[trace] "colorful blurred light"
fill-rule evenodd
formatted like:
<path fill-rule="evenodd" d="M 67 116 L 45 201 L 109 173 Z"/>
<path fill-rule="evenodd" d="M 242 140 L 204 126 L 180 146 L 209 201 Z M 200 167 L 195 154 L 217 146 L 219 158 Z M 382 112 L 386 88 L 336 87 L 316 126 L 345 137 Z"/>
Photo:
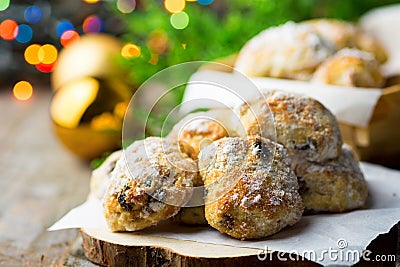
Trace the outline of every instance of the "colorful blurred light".
<path fill-rule="evenodd" d="M 141 55 L 141 51 L 140 47 L 136 45 L 131 43 L 128 43 L 124 45 L 121 51 L 121 55 L 125 58 L 130 59 L 128 58 L 133 58 L 138 57 Z"/>
<path fill-rule="evenodd" d="M 14 40 L 18 33 L 18 25 L 14 20 L 8 19 L 1 22 L 0 27 L 0 37 L 4 39 L 5 40 Z"/>
<path fill-rule="evenodd" d="M 70 30 L 74 30 L 74 27 L 71 22 L 67 21 L 62 21 L 64 22 L 60 22 L 57 26 L 56 31 L 58 36 L 61 37 L 64 32 Z"/>
<path fill-rule="evenodd" d="M 83 1 L 89 4 L 94 4 L 99 2 L 99 0 L 85 0 Z"/>
<path fill-rule="evenodd" d="M 40 63 L 40 60 L 38 56 L 38 53 L 41 46 L 37 44 L 33 44 L 29 46 L 28 46 L 25 51 L 24 53 L 24 57 L 27 62 L 32 65 L 34 65 Z"/>
<path fill-rule="evenodd" d="M 14 85 L 13 90 L 14 97 L 18 100 L 25 101 L 31 98 L 31 97 L 33 93 L 33 88 L 31 84 L 29 82 L 25 81 L 20 81 Z"/>
<path fill-rule="evenodd" d="M 41 63 L 48 65 L 54 63 L 56 60 L 58 55 L 58 51 L 54 45 L 49 44 L 45 44 L 39 48 L 38 55 L 38 57 Z"/>
<path fill-rule="evenodd" d="M 65 47 L 72 43 L 73 42 L 80 39 L 80 38 L 79 34 L 76 31 L 70 30 L 66 31 L 61 35 L 61 36 L 60 40 L 61 44 Z"/>
<path fill-rule="evenodd" d="M 151 56 L 148 62 L 153 65 L 156 65 L 158 62 L 159 58 L 158 54 L 154 53 L 151 53 Z"/>
<path fill-rule="evenodd" d="M 52 72 L 55 66 L 55 62 L 51 64 L 46 64 L 40 63 L 35 65 L 36 69 L 42 72 L 47 73 Z"/>
<path fill-rule="evenodd" d="M 161 54 L 162 54 L 167 50 L 168 46 L 168 36 L 166 32 L 162 30 L 155 30 L 150 33 L 148 38 L 147 45 L 151 51 L 152 53 Z"/>
<path fill-rule="evenodd" d="M 33 24 L 38 23 L 41 19 L 43 14 L 41 9 L 37 6 L 29 6 L 29 7 L 25 9 L 24 16 L 25 20 L 29 23 Z"/>
<path fill-rule="evenodd" d="M 117 7 L 120 12 L 125 13 L 130 13 L 135 9 L 136 5 L 136 1 L 134 0 L 117 0 Z"/>
<path fill-rule="evenodd" d="M 104 29 L 104 24 L 102 20 L 98 17 L 93 15 L 88 17 L 84 20 L 84 21 L 82 26 L 85 33 L 98 33 L 103 31 Z"/>
<path fill-rule="evenodd" d="M 181 12 L 175 13 L 171 15 L 170 20 L 171 25 L 176 29 L 183 29 L 187 27 L 189 23 L 189 16 L 183 11 Z"/>
<path fill-rule="evenodd" d="M 0 0 L 0 11 L 4 11 L 5 10 L 9 7 L 10 1 L 11 0 Z"/>
<path fill-rule="evenodd" d="M 165 9 L 171 13 L 176 13 L 180 12 L 184 10 L 186 4 L 185 0 L 165 0 L 164 3 Z"/>
<path fill-rule="evenodd" d="M 202 5 L 211 5 L 209 4 L 213 3 L 214 0 L 197 0 L 198 3 Z"/>
<path fill-rule="evenodd" d="M 18 33 L 16 37 L 16 41 L 17 41 L 20 43 L 25 43 L 29 42 L 32 38 L 33 34 L 32 28 L 28 25 L 26 24 L 22 24 L 18 26 Z"/>

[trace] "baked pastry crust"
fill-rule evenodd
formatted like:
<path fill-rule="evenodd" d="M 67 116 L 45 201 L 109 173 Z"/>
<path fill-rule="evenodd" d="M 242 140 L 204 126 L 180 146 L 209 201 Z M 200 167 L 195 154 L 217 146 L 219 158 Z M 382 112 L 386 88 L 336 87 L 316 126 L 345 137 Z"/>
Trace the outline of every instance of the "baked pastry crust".
<path fill-rule="evenodd" d="M 383 86 L 385 81 L 378 62 L 377 62 L 372 54 L 355 49 L 346 48 L 341 50 L 333 56 L 322 63 L 315 72 L 311 81 L 315 83 L 331 84 L 340 86 L 363 87 L 370 87 L 377 88 Z"/>
<path fill-rule="evenodd" d="M 256 100 L 245 103 L 236 109 L 246 130 L 245 135 L 259 135 L 268 138 L 285 146 L 289 154 L 293 158 L 299 157 L 312 161 L 321 162 L 328 159 L 337 158 L 340 154 L 342 144 L 342 140 L 339 128 L 334 115 L 319 102 L 312 98 L 300 96 L 280 91 L 273 91 L 265 94 L 265 98 L 260 98 Z"/>
<path fill-rule="evenodd" d="M 239 118 L 235 118 L 235 114 L 232 110 L 226 109 L 217 109 L 204 112 L 199 112 L 190 114 L 185 117 L 176 124 L 166 138 L 176 140 L 180 143 L 182 151 L 188 154 L 191 158 L 196 160 L 201 149 L 214 141 L 223 137 L 236 135 L 234 128 L 239 123 Z"/>
<path fill-rule="evenodd" d="M 334 47 L 327 43 L 309 26 L 292 22 L 289 22 L 285 24 L 277 27 L 272 27 L 260 33 L 247 42 L 240 52 L 234 67 L 246 75 L 254 77 L 261 77 L 265 76 L 270 77 L 295 79 L 300 80 L 309 80 L 316 67 L 324 60 L 335 52 Z"/>
<path fill-rule="evenodd" d="M 166 139 L 154 137 L 150 137 L 144 140 L 137 141 L 124 150 L 124 156 L 119 159 L 114 170 L 111 175 L 111 181 L 106 194 L 103 204 L 105 217 L 109 228 L 113 231 L 133 231 L 142 229 L 156 224 L 177 214 L 181 206 L 185 205 L 189 200 L 191 196 L 191 188 L 198 175 L 198 171 L 196 163 L 185 155 L 180 153 L 178 144 Z"/>
<path fill-rule="evenodd" d="M 356 160 L 352 152 L 349 147 L 344 146 L 341 154 L 339 158 L 320 163 L 316 163 L 303 160 L 296 162 L 294 168 L 295 172 L 298 177 L 300 186 L 300 193 L 308 213 L 321 212 L 343 212 L 363 207 L 365 203 L 368 193 L 367 184 Z"/>
<path fill-rule="evenodd" d="M 218 140 L 201 151 L 199 162 L 199 167 L 207 189 L 205 211 L 206 219 L 210 225 L 221 232 L 239 239 L 248 239 L 259 238 L 271 235 L 281 230 L 287 226 L 295 224 L 301 217 L 304 207 L 298 191 L 298 185 L 296 177 L 290 167 L 290 159 L 284 147 L 267 139 L 257 136 L 250 136 L 249 138 L 229 137 Z"/>

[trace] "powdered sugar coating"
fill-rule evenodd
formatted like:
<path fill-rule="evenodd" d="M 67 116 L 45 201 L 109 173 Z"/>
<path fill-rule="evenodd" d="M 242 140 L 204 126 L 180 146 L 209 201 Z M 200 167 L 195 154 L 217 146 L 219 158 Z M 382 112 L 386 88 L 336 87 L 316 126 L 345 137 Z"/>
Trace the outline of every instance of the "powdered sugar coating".
<path fill-rule="evenodd" d="M 300 181 L 301 187 L 299 191 L 302 197 L 307 210 L 313 212 L 327 211 L 330 212 L 341 212 L 355 209 L 364 206 L 368 192 L 366 182 L 357 162 L 349 147 L 344 146 L 341 154 L 339 158 L 320 163 L 314 163 L 304 160 L 300 160 L 294 163 L 294 170 Z"/>
<path fill-rule="evenodd" d="M 300 24 L 308 26 L 314 31 L 317 32 L 319 36 L 328 42 L 335 47 L 335 50 L 339 50 L 345 47 L 355 47 L 355 38 L 358 30 L 356 26 L 351 23 L 343 21 L 332 19 L 314 19 L 312 20 L 305 21 Z"/>
<path fill-rule="evenodd" d="M 205 212 L 207 220 L 211 226 L 222 232 L 239 239 L 248 239 L 264 237 L 275 233 L 287 226 L 296 223 L 301 217 L 304 207 L 299 194 L 297 180 L 290 166 L 290 159 L 284 147 L 269 140 L 258 136 L 252 136 L 248 138 L 224 138 L 214 142 L 214 143 L 200 152 L 199 169 L 205 169 L 201 173 L 207 187 L 206 206 Z M 256 145 L 258 153 L 254 156 L 253 149 Z"/>
<path fill-rule="evenodd" d="M 284 145 L 291 157 L 296 157 L 305 158 L 311 161 L 321 162 L 328 159 L 337 158 L 340 154 L 342 143 L 340 131 L 336 120 L 333 114 L 320 103 L 316 100 L 308 97 L 299 96 L 281 91 L 273 91 L 265 94 L 265 98 L 261 98 L 244 104 L 238 107 L 236 111 L 239 115 L 246 131 L 246 135 L 260 135 Z"/>
<path fill-rule="evenodd" d="M 178 144 L 162 138 L 151 137 L 144 140 L 135 142 L 124 151 L 125 157 L 122 157 L 118 160 L 114 170 L 111 174 L 111 181 L 103 204 L 105 217 L 109 227 L 113 231 L 133 231 L 142 229 L 155 224 L 176 214 L 182 206 L 190 199 L 192 182 L 198 177 L 197 164 L 185 155 L 180 153 Z"/>

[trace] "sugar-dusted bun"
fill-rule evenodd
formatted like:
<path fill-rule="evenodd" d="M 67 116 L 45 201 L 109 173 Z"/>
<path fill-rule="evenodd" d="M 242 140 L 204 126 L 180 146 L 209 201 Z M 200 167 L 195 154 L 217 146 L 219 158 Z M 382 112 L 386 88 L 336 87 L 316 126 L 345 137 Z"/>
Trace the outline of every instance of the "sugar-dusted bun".
<path fill-rule="evenodd" d="M 190 199 L 191 195 L 190 189 L 198 176 L 197 164 L 191 159 L 179 151 L 179 145 L 170 140 L 154 137 L 150 137 L 144 140 L 135 142 L 124 150 L 124 156 L 119 159 L 114 170 L 111 175 L 111 182 L 108 188 L 103 204 L 105 217 L 109 228 L 113 231 L 133 231 L 142 229 L 156 224 L 177 214 L 181 206 L 185 205 Z"/>
<path fill-rule="evenodd" d="M 299 161 L 294 163 L 294 170 L 299 179 L 300 189 L 299 191 L 301 195 L 308 212 L 343 212 L 363 207 L 365 203 L 368 194 L 367 185 L 359 166 L 351 151 L 348 147 L 344 147 L 339 158 L 320 163 L 315 163 L 304 160 Z"/>
<path fill-rule="evenodd" d="M 189 155 L 192 159 L 196 160 L 201 149 L 214 141 L 224 137 L 236 135 L 235 131 L 238 119 L 232 116 L 236 116 L 232 110 L 226 109 L 216 109 L 204 112 L 198 112 L 187 115 L 176 124 L 166 138 L 179 141 L 181 151 Z M 189 225 L 207 225 L 204 213 L 204 206 L 200 206 L 196 207 L 185 207 L 181 209 L 177 215 L 173 217 L 176 222 Z M 196 179 L 193 186 L 197 187 L 205 185 L 199 175 L 200 179 Z"/>
<path fill-rule="evenodd" d="M 277 27 L 273 27 L 263 31 L 246 43 L 239 53 L 235 66 L 236 69 L 249 76 L 257 77 L 261 77 L 265 76 L 269 77 L 286 78 L 301 80 L 309 80 L 316 67 L 324 60 L 335 52 L 334 48 L 327 43 L 310 27 L 306 25 L 297 24 L 289 22 L 285 24 Z"/>
<path fill-rule="evenodd" d="M 234 120 L 231 116 L 235 116 L 234 111 L 227 109 L 215 109 L 205 112 L 199 112 L 190 114 L 185 117 L 175 125 L 167 137 L 171 139 L 176 140 L 180 143 L 184 152 L 188 154 L 192 158 L 196 160 L 201 148 L 223 137 L 235 135 L 233 131 Z M 238 117 L 236 120 L 239 121 Z"/>
<path fill-rule="evenodd" d="M 337 158 L 340 154 L 342 144 L 342 140 L 338 124 L 333 114 L 320 103 L 317 100 L 280 91 L 273 91 L 265 94 L 265 98 L 260 98 L 241 105 L 237 109 L 247 135 L 261 135 L 277 142 L 285 146 L 290 156 L 294 158 L 299 157 L 312 161 L 321 162 L 328 159 Z"/>
<path fill-rule="evenodd" d="M 371 87 L 375 88 L 383 86 L 385 80 L 380 68 L 380 66 L 372 54 L 355 49 L 344 48 L 320 65 L 314 74 L 311 82 L 318 83 L 356 87 Z"/>
<path fill-rule="evenodd" d="M 283 146 L 261 137 L 253 136 L 247 138 L 231 137 L 220 139 L 200 151 L 199 167 L 207 189 L 205 211 L 206 219 L 210 225 L 221 232 L 239 239 L 250 239 L 259 238 L 271 235 L 299 221 L 302 215 L 304 207 L 298 191 L 298 182 L 290 166 L 290 159 Z"/>

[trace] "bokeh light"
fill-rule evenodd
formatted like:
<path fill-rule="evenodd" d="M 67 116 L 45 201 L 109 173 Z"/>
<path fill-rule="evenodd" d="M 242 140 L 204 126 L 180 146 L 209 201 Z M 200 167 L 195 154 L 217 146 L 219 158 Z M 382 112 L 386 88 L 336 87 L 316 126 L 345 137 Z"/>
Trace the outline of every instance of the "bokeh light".
<path fill-rule="evenodd" d="M 157 65 L 158 63 L 159 58 L 158 54 L 154 53 L 151 53 L 151 56 L 148 62 L 153 65 Z"/>
<path fill-rule="evenodd" d="M 14 20 L 8 19 L 1 22 L 0 27 L 0 36 L 5 40 L 14 40 L 18 33 L 18 25 Z"/>
<path fill-rule="evenodd" d="M 104 29 L 104 24 L 102 20 L 98 17 L 93 15 L 88 17 L 84 20 L 84 21 L 82 26 L 85 33 L 98 33 L 103 31 Z"/>
<path fill-rule="evenodd" d="M 41 9 L 37 6 L 29 6 L 29 7 L 25 9 L 24 16 L 25 20 L 29 23 L 33 24 L 38 23 L 41 19 L 43 14 Z"/>
<path fill-rule="evenodd" d="M 83 1 L 89 4 L 94 4 L 99 2 L 99 0 L 85 0 Z"/>
<path fill-rule="evenodd" d="M 36 69 L 40 71 L 41 72 L 47 73 L 52 72 L 55 66 L 55 62 L 51 64 L 46 64 L 40 63 L 35 65 Z"/>
<path fill-rule="evenodd" d="M 202 5 L 209 5 L 214 2 L 213 1 L 213 0 L 197 0 L 198 3 Z"/>
<path fill-rule="evenodd" d="M 162 30 L 155 30 L 150 33 L 148 38 L 147 45 L 152 53 L 161 54 L 163 54 L 168 48 L 168 36 L 166 32 Z"/>
<path fill-rule="evenodd" d="M 17 83 L 16 83 L 13 88 L 13 93 L 14 97 L 18 100 L 25 101 L 31 98 L 31 97 L 33 93 L 33 88 L 31 84 L 29 82 L 25 81 L 21 81 Z"/>
<path fill-rule="evenodd" d="M 131 43 L 128 43 L 124 45 L 121 51 L 121 55 L 125 58 L 130 59 L 128 58 L 133 58 L 138 57 L 141 55 L 141 51 L 139 46 L 136 45 Z"/>
<path fill-rule="evenodd" d="M 61 37 L 64 32 L 70 30 L 74 30 L 74 27 L 71 22 L 67 21 L 62 21 L 64 22 L 60 22 L 57 26 L 56 30 L 58 37 Z"/>
<path fill-rule="evenodd" d="M 69 45 L 73 42 L 80 39 L 80 38 L 79 34 L 76 31 L 70 30 L 66 31 L 61 35 L 61 36 L 60 40 L 61 44 L 65 47 Z"/>
<path fill-rule="evenodd" d="M 165 0 L 164 3 L 165 9 L 171 13 L 177 13 L 182 11 L 183 10 L 184 10 L 186 4 L 185 0 Z"/>
<path fill-rule="evenodd" d="M 0 0 L 0 11 L 4 11 L 5 10 L 9 7 L 10 1 L 11 0 Z"/>
<path fill-rule="evenodd" d="M 58 54 L 58 51 L 54 45 L 48 44 L 44 44 L 46 45 L 41 46 L 38 51 L 38 57 L 40 61 L 40 63 L 47 64 L 51 64 L 55 62 L 57 58 Z"/>
<path fill-rule="evenodd" d="M 28 25 L 26 24 L 22 24 L 18 26 L 18 33 L 16 37 L 16 41 L 17 41 L 20 43 L 25 43 L 29 42 L 32 38 L 33 34 L 32 28 Z"/>
<path fill-rule="evenodd" d="M 189 23 L 189 17 L 186 13 L 182 11 L 182 12 L 175 13 L 171 15 L 170 20 L 171 25 L 176 29 L 183 29 L 187 27 Z"/>
<path fill-rule="evenodd" d="M 136 1 L 134 0 L 117 0 L 117 7 L 120 12 L 125 13 L 130 13 L 135 9 L 136 5 Z"/>
<path fill-rule="evenodd" d="M 40 63 L 40 60 L 38 56 L 38 53 L 41 46 L 37 44 L 33 44 L 29 46 L 28 46 L 25 51 L 24 53 L 24 57 L 27 62 L 32 65 L 34 65 Z"/>

